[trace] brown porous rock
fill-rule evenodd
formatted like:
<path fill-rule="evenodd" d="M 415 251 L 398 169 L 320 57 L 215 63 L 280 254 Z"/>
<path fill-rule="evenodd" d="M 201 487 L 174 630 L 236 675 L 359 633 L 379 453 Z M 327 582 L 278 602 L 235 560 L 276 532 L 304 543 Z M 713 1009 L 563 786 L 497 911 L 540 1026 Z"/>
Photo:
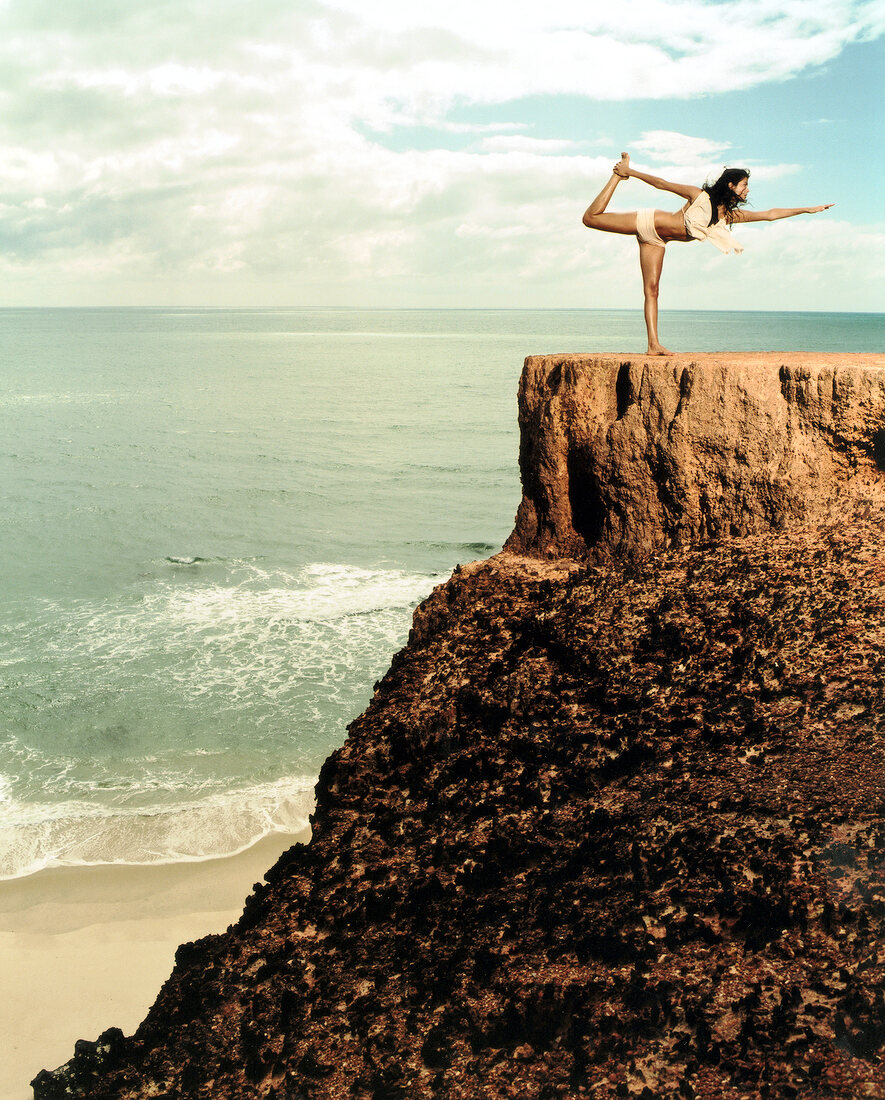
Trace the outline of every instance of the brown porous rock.
<path fill-rule="evenodd" d="M 791 507 L 737 536 L 728 526 L 698 528 L 704 542 L 690 542 L 689 527 L 618 540 L 595 561 L 585 538 L 578 559 L 539 557 L 578 533 L 567 510 L 542 513 L 546 542 L 459 569 L 416 610 L 409 640 L 319 777 L 311 842 L 293 847 L 266 876 L 229 932 L 180 947 L 172 974 L 134 1036 L 110 1028 L 95 1042 L 80 1042 L 70 1063 L 34 1080 L 36 1098 L 265 1100 L 611 1100 L 848 1100 L 885 1095 L 885 477 L 877 466 L 884 418 L 869 411 L 882 394 L 866 356 L 856 379 L 837 383 L 857 396 L 857 424 L 836 416 L 806 436 L 832 436 L 828 469 L 838 489 L 805 472 L 821 506 Z M 523 427 L 525 497 L 537 503 L 567 465 L 536 432 L 564 440 L 562 421 L 551 414 Z M 779 485 L 776 470 L 813 468 L 806 451 L 759 469 L 757 485 Z M 714 457 L 694 460 L 692 485 L 737 442 L 730 438 Z M 665 376 L 673 365 L 635 362 L 631 377 Z M 729 480 L 728 493 L 756 493 L 750 470 Z M 569 374 L 590 404 L 593 372 Z M 744 424 L 745 446 L 758 460 L 764 441 Z M 663 515 L 656 490 L 641 516 Z M 549 456 L 544 469 L 526 471 L 530 454 Z M 808 377 L 830 368 L 809 356 Z M 641 560 L 637 549 L 660 543 L 663 548 Z M 529 360 L 522 394 L 538 367 Z"/>

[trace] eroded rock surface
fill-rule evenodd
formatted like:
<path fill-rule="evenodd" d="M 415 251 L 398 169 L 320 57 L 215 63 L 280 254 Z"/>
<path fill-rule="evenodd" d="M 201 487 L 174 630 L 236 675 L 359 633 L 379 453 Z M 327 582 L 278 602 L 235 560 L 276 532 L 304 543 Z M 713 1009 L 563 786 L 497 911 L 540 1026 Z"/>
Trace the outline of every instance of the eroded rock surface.
<path fill-rule="evenodd" d="M 838 451 L 854 454 L 856 477 L 843 477 L 838 522 L 796 514 L 783 530 L 674 545 L 644 560 L 553 561 L 505 554 L 458 571 L 416 610 L 411 638 L 320 775 L 311 844 L 291 849 L 258 886 L 232 930 L 180 948 L 174 972 L 134 1037 L 108 1031 L 99 1044 L 81 1044 L 70 1064 L 36 1081 L 36 1097 L 366 1100 L 635 1097 L 709 1100 L 885 1097 L 885 508 L 875 454 L 863 443 L 876 421 L 861 429 L 844 421 Z"/>
<path fill-rule="evenodd" d="M 521 466 L 524 495 L 508 547 L 518 553 L 598 559 L 612 556 L 641 555 L 670 544 L 783 530 L 812 518 L 819 523 L 873 490 L 881 494 L 885 455 L 885 356 L 778 353 L 678 356 L 661 360 L 582 355 L 528 357 L 520 384 Z"/>

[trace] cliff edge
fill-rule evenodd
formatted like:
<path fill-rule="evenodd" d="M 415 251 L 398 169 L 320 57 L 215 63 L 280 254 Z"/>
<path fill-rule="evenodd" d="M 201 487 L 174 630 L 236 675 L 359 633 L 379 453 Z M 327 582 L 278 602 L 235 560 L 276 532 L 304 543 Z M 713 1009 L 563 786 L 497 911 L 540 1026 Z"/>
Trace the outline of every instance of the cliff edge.
<path fill-rule="evenodd" d="M 583 355 L 528 357 L 519 388 L 523 498 L 507 548 L 517 553 L 598 560 L 609 557 L 640 556 L 671 545 L 781 531 L 806 520 L 821 523 L 865 495 L 885 468 L 885 356 L 775 353 L 675 356 L 662 360 Z"/>
<path fill-rule="evenodd" d="M 523 501 L 509 551 L 458 570 L 416 610 L 410 639 L 320 774 L 311 843 L 292 847 L 256 888 L 235 927 L 179 949 L 174 971 L 133 1037 L 111 1028 L 95 1042 L 80 1042 L 70 1063 L 34 1080 L 36 1100 L 58 1097 L 364 1100 L 615 1097 L 710 1100 L 885 1097 L 885 825 L 885 475 L 882 468 L 884 362 L 874 357 L 804 357 L 804 365 L 751 355 L 681 363 L 560 356 L 528 359 L 521 387 Z"/>

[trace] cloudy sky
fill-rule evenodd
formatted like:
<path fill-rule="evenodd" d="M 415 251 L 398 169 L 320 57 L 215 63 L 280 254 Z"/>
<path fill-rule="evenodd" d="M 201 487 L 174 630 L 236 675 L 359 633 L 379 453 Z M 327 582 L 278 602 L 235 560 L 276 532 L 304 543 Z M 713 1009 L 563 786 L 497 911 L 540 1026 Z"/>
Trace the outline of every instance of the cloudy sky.
<path fill-rule="evenodd" d="M 636 241 L 583 229 L 580 217 L 625 148 L 638 168 L 698 185 L 729 163 L 750 169 L 754 208 L 837 203 L 828 213 L 740 228 L 745 254 L 724 256 L 705 244 L 668 248 L 661 301 L 668 308 L 883 310 L 885 223 L 882 213 L 885 0 L 510 0 L 150 0 L 0 0 L 0 305 L 126 305 L 348 307 L 633 307 L 641 304 Z M 620 187 L 611 208 L 678 207 L 678 200 L 633 181 Z"/>

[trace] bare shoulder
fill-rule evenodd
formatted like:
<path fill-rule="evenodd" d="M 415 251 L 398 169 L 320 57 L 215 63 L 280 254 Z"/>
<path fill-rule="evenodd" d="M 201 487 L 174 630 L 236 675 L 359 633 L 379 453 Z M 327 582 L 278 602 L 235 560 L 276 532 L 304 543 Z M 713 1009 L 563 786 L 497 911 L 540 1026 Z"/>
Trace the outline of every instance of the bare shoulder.
<path fill-rule="evenodd" d="M 702 188 L 687 184 L 670 184 L 668 187 L 672 192 L 687 200 L 687 204 L 693 203 L 698 196 L 704 193 Z"/>

